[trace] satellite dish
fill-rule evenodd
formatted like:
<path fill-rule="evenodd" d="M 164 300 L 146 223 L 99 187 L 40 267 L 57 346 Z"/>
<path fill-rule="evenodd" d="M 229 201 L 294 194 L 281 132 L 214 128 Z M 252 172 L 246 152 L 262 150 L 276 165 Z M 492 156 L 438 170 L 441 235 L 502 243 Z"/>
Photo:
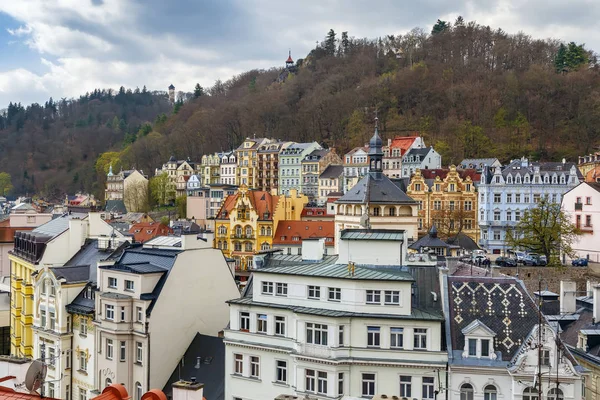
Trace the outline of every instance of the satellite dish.
<path fill-rule="evenodd" d="M 25 387 L 32 393 L 37 391 L 41 386 L 45 378 L 46 378 L 47 368 L 46 364 L 38 360 L 34 360 L 30 366 L 26 374 Z"/>

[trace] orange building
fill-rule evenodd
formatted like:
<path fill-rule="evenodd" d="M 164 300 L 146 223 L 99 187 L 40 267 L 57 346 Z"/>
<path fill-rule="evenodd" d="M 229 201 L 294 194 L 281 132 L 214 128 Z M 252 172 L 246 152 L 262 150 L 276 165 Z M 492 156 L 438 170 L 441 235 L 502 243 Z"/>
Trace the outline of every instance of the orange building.
<path fill-rule="evenodd" d="M 333 251 L 334 247 L 335 227 L 333 219 L 329 221 L 280 221 L 273 239 L 273 248 L 278 248 L 283 250 L 285 254 L 289 255 L 296 254 L 300 255 L 302 248 L 302 241 L 312 239 L 325 239 L 325 247 L 326 253 Z"/>
<path fill-rule="evenodd" d="M 173 234 L 173 229 L 159 222 L 146 222 L 140 223 L 133 224 L 129 230 L 129 233 L 133 235 L 135 242 L 143 243 L 158 236 L 165 236 L 169 234 Z"/>

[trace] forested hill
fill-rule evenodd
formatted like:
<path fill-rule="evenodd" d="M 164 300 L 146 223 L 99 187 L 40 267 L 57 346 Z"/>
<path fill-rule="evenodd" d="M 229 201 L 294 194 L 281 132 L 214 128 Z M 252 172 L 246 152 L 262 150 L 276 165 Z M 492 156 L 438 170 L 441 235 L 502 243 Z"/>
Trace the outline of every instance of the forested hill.
<path fill-rule="evenodd" d="M 441 21 L 426 30 L 416 28 L 403 35 L 369 39 L 353 38 L 352 32 L 337 34 L 332 31 L 306 57 L 297 60 L 291 74 L 284 73 L 283 62 L 287 55 L 282 55 L 282 66 L 268 70 L 252 70 L 205 89 L 197 88 L 195 98 L 177 106 L 168 118 L 156 116 L 165 111 L 166 99 L 132 94 L 130 99 L 151 98 L 152 104 L 132 102 L 126 117 L 116 99 L 78 100 L 67 104 L 81 111 L 64 121 L 49 124 L 56 129 L 43 130 L 43 118 L 17 131 L 2 130 L 1 166 L 18 178 L 17 188 L 48 190 L 47 183 L 41 184 L 37 175 L 49 171 L 62 190 L 72 190 L 75 186 L 99 192 L 104 183 L 104 172 L 109 162 L 120 167 L 138 167 L 149 173 L 171 157 L 199 159 L 202 154 L 237 147 L 245 137 L 270 137 L 298 141 L 317 141 L 329 147 L 336 147 L 339 153 L 366 142 L 371 135 L 376 111 L 384 139 L 417 131 L 443 155 L 443 164 L 447 165 L 467 157 L 495 156 L 504 161 L 525 155 L 537 159 L 573 159 L 600 144 L 600 73 L 594 53 L 575 43 L 563 43 L 558 39 L 537 40 L 523 33 L 511 34 L 459 18 L 452 23 Z M 154 121 L 152 126 L 144 126 L 124 144 L 125 132 L 134 132 L 143 121 Z M 23 141 L 35 144 L 35 153 L 23 158 Z M 102 151 L 107 151 L 96 165 L 96 173 L 89 162 Z M 111 110 L 99 117 L 95 107 Z M 44 107 L 39 107 L 42 114 L 50 112 Z M 116 127 L 112 122 L 115 115 L 119 121 Z M 125 121 L 127 129 L 121 126 L 120 119 Z M 35 170 L 35 181 L 30 177 Z"/>
<path fill-rule="evenodd" d="M 13 194 L 41 194 L 55 199 L 61 197 L 67 192 L 73 193 L 79 190 L 100 192 L 94 165 L 100 154 L 110 149 L 121 149 L 135 140 L 139 130 L 146 124 L 152 122 L 162 113 L 170 113 L 172 108 L 165 93 L 137 89 L 133 91 L 122 88 L 118 91 L 96 90 L 77 99 L 55 101 L 51 99 L 44 104 L 35 104 L 25 107 L 20 104 L 9 104 L 8 109 L 0 117 L 0 171 L 7 172 L 12 176 Z"/>
<path fill-rule="evenodd" d="M 455 163 L 466 157 L 496 156 L 504 161 L 525 155 L 537 159 L 573 159 L 600 144 L 600 74 L 594 53 L 575 43 L 563 44 L 558 40 L 536 40 L 523 33 L 511 34 L 460 19 L 452 23 L 440 21 L 430 30 L 415 29 L 405 35 L 384 37 L 373 40 L 352 38 L 348 33 L 329 32 L 324 41 L 304 58 L 296 61 L 296 72 L 280 83 L 283 67 L 265 71 L 248 71 L 224 83 L 218 82 L 204 95 L 183 105 L 177 114 L 158 126 L 144 140 L 134 143 L 122 157 L 124 163 L 147 167 L 156 166 L 156 159 L 167 160 L 171 154 L 197 159 L 202 153 L 229 149 L 238 146 L 245 137 L 271 137 L 297 141 L 316 141 L 337 149 L 339 153 L 365 143 L 372 134 L 375 111 L 378 115 L 383 139 L 418 131 L 443 155 L 443 165 Z"/>

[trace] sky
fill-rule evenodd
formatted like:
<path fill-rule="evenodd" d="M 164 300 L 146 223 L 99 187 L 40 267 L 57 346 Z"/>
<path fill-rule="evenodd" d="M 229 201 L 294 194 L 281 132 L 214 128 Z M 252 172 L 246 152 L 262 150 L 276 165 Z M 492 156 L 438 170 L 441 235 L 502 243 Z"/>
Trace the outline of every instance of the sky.
<path fill-rule="evenodd" d="M 0 109 L 5 108 L 10 101 L 23 103 L 44 102 L 51 97 L 55 99 L 76 97 L 95 88 L 146 87 L 150 90 L 165 90 L 172 83 L 178 91 L 192 91 L 196 83 L 209 88 L 217 79 L 226 80 L 236 74 L 252 69 L 284 65 L 290 48 L 294 59 L 304 57 L 332 28 L 337 32 L 348 31 L 348 36 L 374 38 L 390 34 L 403 34 L 418 26 L 429 32 L 437 19 L 454 21 L 457 16 L 512 33 L 522 31 L 536 38 L 553 38 L 585 44 L 600 53 L 600 0 L 419 0 L 306 0 L 291 2 L 268 0 L 0 0 Z"/>

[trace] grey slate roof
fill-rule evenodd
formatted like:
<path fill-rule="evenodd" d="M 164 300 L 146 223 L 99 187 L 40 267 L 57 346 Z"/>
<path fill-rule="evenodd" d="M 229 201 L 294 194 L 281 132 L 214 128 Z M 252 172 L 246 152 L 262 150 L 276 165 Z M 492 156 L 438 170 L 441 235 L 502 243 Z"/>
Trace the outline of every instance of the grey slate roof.
<path fill-rule="evenodd" d="M 319 177 L 319 179 L 334 179 L 338 178 L 343 175 L 344 171 L 344 166 L 342 165 L 335 165 L 331 164 L 323 171 Z"/>
<path fill-rule="evenodd" d="M 127 209 L 123 200 L 107 200 L 105 206 L 105 211 L 114 213 L 125 214 L 127 213 Z"/>
<path fill-rule="evenodd" d="M 364 204 L 368 203 L 375 204 L 416 204 L 416 202 L 404 192 L 386 176 L 383 173 L 369 172 L 353 187 L 349 191 L 336 201 L 336 203 Z"/>
<path fill-rule="evenodd" d="M 87 239 L 79 251 L 69 260 L 64 265 L 65 267 L 82 266 L 86 265 L 89 266 L 89 280 L 95 283 L 97 279 L 97 266 L 99 261 L 103 261 L 111 255 L 112 251 L 107 251 L 102 249 L 98 249 L 98 240 L 94 239 Z"/>
<path fill-rule="evenodd" d="M 446 248 L 450 247 L 449 245 L 437 237 L 437 230 L 433 224 L 432 226 L 428 234 L 427 234 L 409 246 L 410 249 L 419 250 L 426 247 L 429 248 Z"/>
<path fill-rule="evenodd" d="M 481 158 L 477 159 L 464 159 L 459 163 L 458 167 L 462 169 L 466 169 L 473 168 L 479 170 L 483 169 L 485 166 L 490 167 L 495 163 L 499 161 L 497 158 Z"/>
<path fill-rule="evenodd" d="M 172 395 L 172 384 L 176 382 L 180 379 L 190 381 L 193 376 L 197 382 L 204 383 L 203 395 L 206 399 L 215 400 L 224 400 L 225 388 L 225 346 L 222 338 L 204 335 L 197 333 L 190 344 L 183 356 L 182 363 L 177 365 L 168 381 L 163 389 L 163 391 L 168 397 Z M 197 357 L 200 357 L 200 368 L 196 369 Z"/>
<path fill-rule="evenodd" d="M 443 321 L 445 317 L 440 313 L 421 309 L 413 307 L 410 315 L 383 314 L 371 313 L 360 313 L 348 311 L 305 307 L 298 306 L 259 302 L 254 301 L 249 297 L 244 297 L 227 301 L 231 304 L 250 305 L 255 306 L 289 310 L 298 314 L 305 314 L 330 317 L 366 318 L 386 318 L 393 319 L 416 320 L 424 320 Z"/>
<path fill-rule="evenodd" d="M 141 263 L 118 264 L 107 266 L 102 266 L 99 268 L 104 269 L 117 270 L 126 272 L 130 272 L 139 274 L 158 273 L 162 273 L 167 272 L 166 268 L 152 264 L 148 262 L 139 262 Z"/>
<path fill-rule="evenodd" d="M 341 232 L 341 236 L 340 236 L 342 240 L 369 240 L 392 241 L 403 241 L 405 236 L 405 231 L 403 230 L 369 229 L 371 230 L 359 229 L 346 229 Z"/>
<path fill-rule="evenodd" d="M 90 298 L 86 298 L 85 294 L 91 285 L 93 291 L 93 284 L 89 283 L 87 284 L 70 304 L 66 305 L 67 312 L 72 313 L 87 315 L 95 313 L 95 303 L 94 299 Z"/>
<path fill-rule="evenodd" d="M 447 240 L 447 244 L 453 246 L 457 246 L 463 249 L 472 251 L 473 250 L 477 250 L 480 248 L 475 241 L 471 237 L 460 231 L 457 235 Z"/>
<path fill-rule="evenodd" d="M 533 300 L 529 295 L 521 281 L 514 278 L 504 277 L 499 278 L 483 277 L 468 277 L 448 276 L 449 319 L 451 342 L 453 351 L 463 350 L 465 343 L 465 338 L 462 330 L 476 320 L 480 321 L 495 332 L 494 348 L 501 353 L 500 361 L 511 361 L 538 322 L 538 310 Z"/>
<path fill-rule="evenodd" d="M 75 283 L 88 282 L 90 277 L 90 265 L 82 265 L 80 266 L 75 266 L 51 267 L 50 269 L 54 274 L 57 279 L 65 279 L 67 283 Z"/>
<path fill-rule="evenodd" d="M 31 231 L 33 234 L 37 234 L 47 236 L 54 238 L 61 234 L 69 229 L 69 220 L 76 218 L 83 219 L 87 217 L 87 214 L 75 213 L 70 214 L 65 214 L 53 219 L 48 222 L 44 224 L 39 226 Z"/>
<path fill-rule="evenodd" d="M 416 156 L 420 156 L 420 162 L 424 161 L 424 158 L 432 149 L 433 151 L 432 147 L 426 147 L 422 148 L 412 148 L 403 156 L 405 157 Z"/>
<path fill-rule="evenodd" d="M 406 281 L 411 282 L 415 281 L 408 271 L 400 266 L 393 266 L 385 267 L 379 266 L 357 265 L 355 267 L 354 275 L 350 275 L 349 269 L 347 264 L 333 264 L 325 265 L 322 263 L 304 263 L 293 266 L 279 266 L 265 267 L 254 271 L 257 273 L 264 273 L 288 275 L 295 275 L 315 277 L 332 278 L 354 280 L 375 280 L 398 281 Z"/>

